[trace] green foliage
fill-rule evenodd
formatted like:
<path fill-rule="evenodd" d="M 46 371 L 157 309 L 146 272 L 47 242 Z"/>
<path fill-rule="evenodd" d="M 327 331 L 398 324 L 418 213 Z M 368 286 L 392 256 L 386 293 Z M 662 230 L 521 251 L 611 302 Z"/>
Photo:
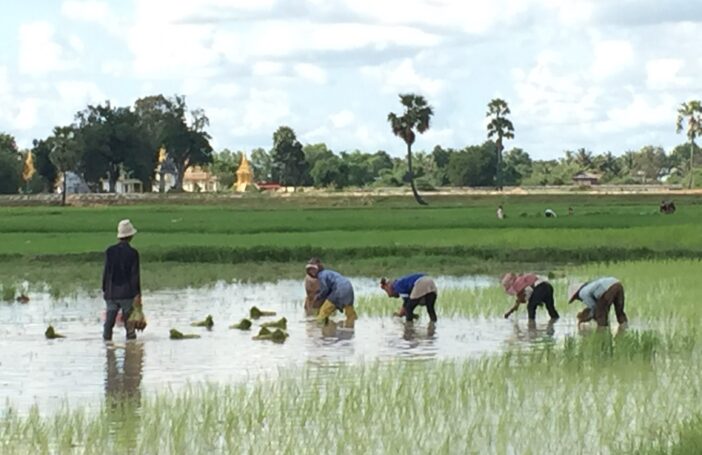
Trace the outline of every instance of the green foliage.
<path fill-rule="evenodd" d="M 333 186 L 337 188 L 343 188 L 347 183 L 348 169 L 341 159 L 334 155 L 328 156 L 330 157 L 318 159 L 315 163 L 310 173 L 313 182 L 316 187 L 322 187 Z"/>
<path fill-rule="evenodd" d="M 22 161 L 21 156 L 16 145 L 14 137 L 8 134 L 0 133 L 0 194 L 13 194 L 17 193 L 22 183 L 21 175 L 22 171 Z"/>
<path fill-rule="evenodd" d="M 254 306 L 250 308 L 250 318 L 253 319 L 258 319 L 262 317 L 276 316 L 276 312 L 272 311 L 260 310 L 258 307 Z"/>
<path fill-rule="evenodd" d="M 231 325 L 229 328 L 232 329 L 236 329 L 245 331 L 250 330 L 252 324 L 251 320 L 247 319 L 248 318 L 243 318 L 239 323 Z"/>
<path fill-rule="evenodd" d="M 214 325 L 213 318 L 211 315 L 207 315 L 207 316 L 204 320 L 191 323 L 191 326 L 196 327 L 204 327 L 208 329 L 211 329 Z"/>
<path fill-rule="evenodd" d="M 218 178 L 223 189 L 230 189 L 236 180 L 236 172 L 242 160 L 243 152 L 232 152 L 227 149 L 225 149 L 217 153 L 213 154 L 213 159 L 212 163 L 209 167 L 210 171 Z"/>
<path fill-rule="evenodd" d="M 495 150 L 495 145 L 491 142 L 486 142 L 481 147 L 475 146 L 469 147 L 461 151 L 450 155 L 448 167 L 448 178 L 450 183 L 454 186 L 490 186 L 494 184 L 495 180 L 495 173 L 497 157 Z"/>
<path fill-rule="evenodd" d="M 50 339 L 65 338 L 65 336 L 58 333 L 57 333 L 52 325 L 49 325 L 45 331 L 45 338 Z"/>
<path fill-rule="evenodd" d="M 169 338 L 173 340 L 195 339 L 200 338 L 201 338 L 201 336 L 196 334 L 184 334 L 176 329 L 172 328 L 169 332 Z"/>
<path fill-rule="evenodd" d="M 286 126 L 281 126 L 273 135 L 273 148 L 271 152 L 272 168 L 272 174 L 273 180 L 278 182 L 285 186 L 302 186 L 307 178 L 308 169 L 303 150 L 301 145 L 292 129 Z"/>

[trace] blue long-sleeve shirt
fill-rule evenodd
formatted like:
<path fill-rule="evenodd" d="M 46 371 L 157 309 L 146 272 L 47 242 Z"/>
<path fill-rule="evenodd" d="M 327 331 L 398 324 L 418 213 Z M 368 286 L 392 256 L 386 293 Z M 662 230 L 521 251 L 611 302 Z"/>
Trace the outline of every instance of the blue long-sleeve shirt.
<path fill-rule="evenodd" d="M 597 302 L 602 295 L 613 285 L 620 281 L 613 277 L 603 277 L 587 283 L 578 291 L 578 296 L 583 303 L 589 308 L 594 311 Z"/>
<path fill-rule="evenodd" d="M 407 275 L 399 278 L 394 281 L 392 287 L 395 293 L 406 303 L 409 301 L 409 297 L 416 282 L 421 278 L 426 275 L 422 273 L 415 273 L 413 274 Z"/>
<path fill-rule="evenodd" d="M 317 301 L 330 300 L 339 310 L 348 305 L 353 305 L 354 301 L 354 291 L 351 283 L 347 278 L 332 270 L 324 269 L 318 273 L 318 277 L 320 288 L 317 294 Z"/>

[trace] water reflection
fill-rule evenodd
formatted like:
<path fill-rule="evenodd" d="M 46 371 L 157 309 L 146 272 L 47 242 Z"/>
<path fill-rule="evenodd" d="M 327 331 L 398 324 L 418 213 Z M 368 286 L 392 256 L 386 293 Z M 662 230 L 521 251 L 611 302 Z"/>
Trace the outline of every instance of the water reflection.
<path fill-rule="evenodd" d="M 526 324 L 526 330 L 519 320 L 516 319 L 512 321 L 512 326 L 513 332 L 511 337 L 507 339 L 508 344 L 521 343 L 541 343 L 554 341 L 556 332 L 555 327 L 556 321 L 550 320 L 545 324 L 538 324 L 533 320 L 528 320 Z"/>
<path fill-rule="evenodd" d="M 135 402 L 139 403 L 141 399 L 141 392 L 140 388 L 143 377 L 144 355 L 144 347 L 142 342 L 130 341 L 123 347 L 108 343 L 105 350 L 106 358 L 105 396 L 108 400 L 119 401 L 128 399 Z"/>

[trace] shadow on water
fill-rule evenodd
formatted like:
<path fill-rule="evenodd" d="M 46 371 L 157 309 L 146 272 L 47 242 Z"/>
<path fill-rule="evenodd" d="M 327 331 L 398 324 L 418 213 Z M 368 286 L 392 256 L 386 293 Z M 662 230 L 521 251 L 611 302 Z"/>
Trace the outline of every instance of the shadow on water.
<path fill-rule="evenodd" d="M 105 367 L 105 408 L 110 424 L 110 433 L 126 439 L 117 441 L 120 446 L 135 450 L 140 429 L 141 385 L 143 377 L 144 357 L 144 346 L 142 342 L 136 341 L 128 341 L 125 345 L 121 346 L 106 342 L 105 349 L 106 362 Z"/>

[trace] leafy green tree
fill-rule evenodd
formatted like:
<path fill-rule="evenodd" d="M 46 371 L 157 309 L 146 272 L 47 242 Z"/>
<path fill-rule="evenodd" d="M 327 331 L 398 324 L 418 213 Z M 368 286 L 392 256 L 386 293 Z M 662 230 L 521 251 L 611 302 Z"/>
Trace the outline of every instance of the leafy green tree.
<path fill-rule="evenodd" d="M 576 151 L 574 158 L 574 162 L 579 166 L 581 170 L 588 170 L 592 169 L 593 163 L 593 152 L 589 151 L 584 148 L 581 148 Z"/>
<path fill-rule="evenodd" d="M 664 149 L 661 147 L 653 147 L 655 146 L 645 146 L 636 154 L 634 168 L 637 176 L 641 176 L 646 180 L 650 180 L 657 181 L 659 178 L 667 173 L 667 158 Z"/>
<path fill-rule="evenodd" d="M 369 167 L 373 180 L 374 181 L 378 180 L 382 172 L 386 170 L 391 170 L 393 167 L 393 161 L 387 152 L 381 150 L 367 157 Z"/>
<path fill-rule="evenodd" d="M 13 136 L 4 133 L 0 133 L 0 194 L 14 194 L 18 192 L 22 182 L 21 178 L 22 168 L 22 159 Z"/>
<path fill-rule="evenodd" d="M 359 151 L 356 150 L 350 153 L 346 152 L 341 152 L 341 159 L 345 167 L 347 175 L 345 180 L 345 184 L 350 186 L 361 187 L 365 186 L 373 181 L 374 177 L 370 162 L 370 156 Z"/>
<path fill-rule="evenodd" d="M 347 166 L 342 159 L 334 155 L 332 155 L 327 157 L 316 160 L 314 166 L 310 172 L 315 186 L 318 187 L 322 187 L 333 186 L 337 188 L 343 188 L 347 183 L 348 171 Z"/>
<path fill-rule="evenodd" d="M 154 168 L 159 146 L 164 146 L 176 169 L 176 181 L 174 186 L 176 190 L 182 191 L 183 177 L 188 168 L 198 165 L 205 166 L 211 163 L 213 158 L 213 150 L 210 143 L 211 136 L 205 131 L 209 124 L 209 120 L 203 109 L 195 109 L 188 112 L 185 97 L 177 95 L 171 98 L 167 98 L 162 95 L 140 98 L 135 104 L 134 110 L 147 134 L 149 147 L 154 158 Z"/>
<path fill-rule="evenodd" d="M 694 184 L 694 155 L 696 147 L 695 139 L 702 134 L 702 103 L 698 100 L 693 100 L 682 104 L 678 110 L 676 125 L 676 132 L 679 134 L 685 129 L 690 145 L 690 151 L 689 166 L 690 170 L 689 177 L 689 183 L 688 187 L 692 188 Z M 688 126 L 685 128 L 685 123 Z"/>
<path fill-rule="evenodd" d="M 79 144 L 76 138 L 76 133 L 74 127 L 55 127 L 51 139 L 52 150 L 50 154 L 50 160 L 63 177 L 62 205 L 66 205 L 67 181 L 66 172 L 75 171 L 81 159 L 83 149 Z"/>
<path fill-rule="evenodd" d="M 416 201 L 421 205 L 427 205 L 418 192 L 414 180 L 414 175 L 412 165 L 412 152 L 411 148 L 416 138 L 415 129 L 418 133 L 422 134 L 430 128 L 430 122 L 433 115 L 433 109 L 422 96 L 411 94 L 400 94 L 399 97 L 404 109 L 404 113 L 400 116 L 394 113 L 389 113 L 387 119 L 390 124 L 393 134 L 403 140 L 407 147 L 407 162 L 410 185 Z"/>
<path fill-rule="evenodd" d="M 326 144 L 322 143 L 316 144 L 307 144 L 303 146 L 303 151 L 308 169 L 311 171 L 314 167 L 317 161 L 330 158 L 333 156 L 333 152 L 327 148 Z M 311 174 L 308 174 L 305 183 L 306 185 L 310 185 L 314 183 Z"/>
<path fill-rule="evenodd" d="M 241 162 L 243 151 L 233 152 L 227 149 L 223 149 L 222 151 L 213 154 L 213 160 L 211 165 L 209 165 L 209 169 L 218 179 L 221 186 L 226 189 L 231 188 L 236 180 L 236 172 Z"/>
<path fill-rule="evenodd" d="M 448 165 L 448 175 L 449 181 L 452 186 L 464 186 L 481 187 L 494 185 L 495 179 L 497 155 L 495 152 L 495 145 L 491 140 L 480 146 L 470 146 L 458 152 L 451 154 Z"/>
<path fill-rule="evenodd" d="M 109 191 L 114 193 L 117 181 L 123 173 L 141 180 L 145 186 L 150 187 L 156 160 L 156 156 L 150 147 L 145 130 L 141 127 L 137 115 L 127 107 L 114 107 L 108 102 L 103 105 L 90 106 L 76 115 L 76 137 L 78 145 L 83 148 L 80 170 L 87 181 L 95 186 L 99 185 L 100 180 L 106 177 L 109 183 Z"/>
<path fill-rule="evenodd" d="M 33 140 L 33 147 L 31 151 L 33 155 L 34 163 L 37 175 L 42 181 L 43 191 L 46 192 L 52 192 L 58 178 L 58 171 L 55 166 L 51 161 L 50 156 L 52 149 L 52 145 L 50 139 L 46 139 L 42 140 Z"/>
<path fill-rule="evenodd" d="M 252 150 L 250 158 L 250 163 L 253 169 L 255 181 L 260 182 L 266 181 L 267 182 L 272 180 L 272 160 L 270 155 L 264 148 L 256 148 Z"/>
<path fill-rule="evenodd" d="M 451 149 L 443 149 L 440 145 L 436 145 L 433 150 L 431 155 L 436 166 L 436 176 L 437 184 L 441 186 L 449 184 L 449 180 L 447 174 L 447 168 L 450 158 L 451 154 L 455 153 L 455 151 Z"/>
<path fill-rule="evenodd" d="M 520 148 L 514 148 L 505 154 L 503 165 L 503 183 L 509 185 L 520 185 L 524 179 L 530 176 L 532 172 L 532 161 L 529 155 Z"/>
<path fill-rule="evenodd" d="M 511 112 L 506 101 L 497 98 L 490 101 L 486 115 L 490 120 L 487 126 L 488 135 L 488 139 L 495 137 L 496 151 L 497 156 L 496 163 L 496 185 L 498 189 L 502 189 L 502 153 L 504 149 L 504 139 L 514 139 L 514 127 L 512 123 L 507 117 Z"/>
<path fill-rule="evenodd" d="M 302 185 L 307 178 L 308 168 L 303 149 L 294 132 L 290 127 L 282 126 L 273 134 L 273 148 L 271 152 L 273 179 L 279 181 L 282 185 L 296 187 Z"/>
<path fill-rule="evenodd" d="M 602 181 L 605 182 L 610 181 L 615 178 L 620 176 L 622 169 L 620 162 L 610 151 L 603 154 L 595 156 L 593 160 L 593 168 L 602 174 Z"/>

